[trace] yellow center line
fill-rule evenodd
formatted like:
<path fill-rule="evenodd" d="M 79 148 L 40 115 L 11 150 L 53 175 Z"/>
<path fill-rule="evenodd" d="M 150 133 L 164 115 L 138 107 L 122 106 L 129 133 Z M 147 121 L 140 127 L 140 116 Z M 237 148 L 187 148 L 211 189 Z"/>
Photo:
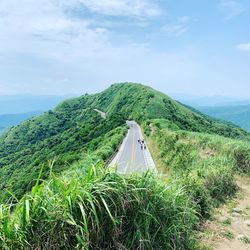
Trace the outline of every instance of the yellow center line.
<path fill-rule="evenodd" d="M 133 128 L 133 136 L 132 141 L 133 139 L 132 146 L 131 160 L 130 163 L 130 174 L 132 171 L 132 165 L 134 161 L 135 155 L 135 132 Z"/>

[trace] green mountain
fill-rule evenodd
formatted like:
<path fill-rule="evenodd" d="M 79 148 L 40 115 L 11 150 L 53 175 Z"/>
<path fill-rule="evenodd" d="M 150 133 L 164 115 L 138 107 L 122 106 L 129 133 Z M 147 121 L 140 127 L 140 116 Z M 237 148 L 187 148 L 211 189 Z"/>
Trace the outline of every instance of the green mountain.
<path fill-rule="evenodd" d="M 250 105 L 248 104 L 246 105 L 236 105 L 222 106 L 202 107 L 197 107 L 197 109 L 204 113 L 216 118 L 231 122 L 249 131 L 250 131 Z"/>
<path fill-rule="evenodd" d="M 128 83 L 124 84 L 115 84 L 103 92 L 99 94 L 97 106 L 106 112 L 111 113 L 121 112 L 127 119 L 133 119 L 141 123 L 141 122 L 152 119 L 164 119 L 168 122 L 170 126 L 172 125 L 179 129 L 222 135 L 226 137 L 237 138 L 243 138 L 248 135 L 248 133 L 235 125 L 214 119 L 190 107 L 175 101 L 166 95 L 151 88 L 140 84 L 133 84 Z"/>
<path fill-rule="evenodd" d="M 0 205 L 0 249 L 108 249 L 201 249 L 197 237 L 200 223 L 210 216 L 214 207 L 234 195 L 238 189 L 234 176 L 239 173 L 250 174 L 250 151 L 249 134 L 236 126 L 215 120 L 189 107 L 175 101 L 163 94 L 148 87 L 138 84 L 124 83 L 114 85 L 99 94 L 83 96 L 63 102 L 53 110 L 26 121 L 11 129 L 0 137 L 0 200 L 5 203 Z M 113 154 L 124 137 L 127 130 L 124 121 L 128 119 L 134 119 L 142 125 L 147 143 L 150 148 L 159 172 L 167 173 L 167 177 L 153 173 L 146 173 L 141 176 L 135 175 L 119 175 L 112 169 L 106 167 L 106 162 Z M 108 113 L 104 118 L 95 109 Z"/>
<path fill-rule="evenodd" d="M 164 121 L 164 125 L 175 129 L 216 134 L 233 138 L 245 138 L 249 136 L 247 132 L 233 125 L 220 122 L 187 107 L 173 100 L 164 94 L 153 89 L 140 84 L 124 83 L 120 84 L 114 84 L 109 88 L 102 92 L 97 94 L 91 95 L 86 94 L 78 98 L 71 99 L 63 102 L 52 111 L 47 112 L 37 117 L 28 120 L 12 128 L 0 137 L 0 199 L 6 200 L 10 196 L 6 189 L 16 196 L 20 197 L 33 186 L 37 177 L 42 164 L 46 164 L 43 173 L 43 178 L 47 178 L 51 170 L 50 167 L 50 161 L 56 160 L 53 164 L 53 173 L 60 173 L 64 170 L 70 168 L 72 163 L 82 160 L 84 154 L 92 154 L 94 151 L 96 159 L 100 159 L 107 160 L 116 148 L 125 132 L 125 120 L 132 119 L 144 123 L 150 120 L 157 119 Z M 98 109 L 107 112 L 107 118 L 103 119 L 94 109 Z"/>

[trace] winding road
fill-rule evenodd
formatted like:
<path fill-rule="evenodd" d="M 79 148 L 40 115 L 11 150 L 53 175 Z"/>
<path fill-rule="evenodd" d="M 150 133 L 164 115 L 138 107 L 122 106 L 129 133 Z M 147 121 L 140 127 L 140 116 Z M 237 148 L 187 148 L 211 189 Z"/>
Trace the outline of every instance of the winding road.
<path fill-rule="evenodd" d="M 142 134 L 140 126 L 134 121 L 126 121 L 129 128 L 127 135 L 124 140 L 117 154 L 109 166 L 111 167 L 116 166 L 118 173 L 127 174 L 136 173 L 141 174 L 149 170 L 156 171 L 155 165 L 152 158 L 147 146 L 146 145 L 146 149 L 141 150 L 141 145 L 138 141 L 139 139 L 142 140 Z"/>

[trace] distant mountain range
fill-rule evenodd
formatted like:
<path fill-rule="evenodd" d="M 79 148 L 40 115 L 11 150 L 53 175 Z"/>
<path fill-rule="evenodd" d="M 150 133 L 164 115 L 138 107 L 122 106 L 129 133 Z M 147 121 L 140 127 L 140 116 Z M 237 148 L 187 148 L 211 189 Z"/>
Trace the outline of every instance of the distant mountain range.
<path fill-rule="evenodd" d="M 69 98 L 73 96 L 71 95 L 58 96 L 34 95 L 3 95 L 4 96 L 0 96 L 0 115 L 5 114 L 16 114 L 32 112 L 39 110 L 40 111 L 46 111 L 53 108 L 57 105 L 64 100 Z"/>
<path fill-rule="evenodd" d="M 2 133 L 7 130 L 7 129 L 20 123 L 23 121 L 35 116 L 39 115 L 45 111 L 52 109 L 61 102 L 66 99 L 73 96 L 68 95 L 62 96 L 58 96 L 36 95 L 11 95 L 7 96 L 0 96 L 0 133 Z"/>
<path fill-rule="evenodd" d="M 187 105 L 194 106 L 192 107 L 215 106 L 232 106 L 245 105 L 250 104 L 250 97 L 248 98 L 237 97 L 229 96 L 200 96 L 181 94 L 177 94 L 173 93 L 175 94 L 171 94 L 171 97 Z"/>
<path fill-rule="evenodd" d="M 234 104 L 236 105 L 222 106 L 200 107 L 196 107 L 198 110 L 210 116 L 227 121 L 229 121 L 249 131 L 250 131 L 250 104 L 244 105 L 238 105 Z"/>
<path fill-rule="evenodd" d="M 42 111 L 35 111 L 31 112 L 15 114 L 8 114 L 0 115 L 0 133 L 5 131 L 7 129 L 13 126 L 17 125 L 23 121 L 28 119 L 32 117 L 34 117 L 43 113 Z"/>
<path fill-rule="evenodd" d="M 193 107 L 201 112 L 217 119 L 224 120 L 228 122 L 231 122 L 249 131 L 250 131 L 250 98 L 246 99 L 238 97 L 212 96 L 207 97 L 203 97 L 187 95 L 176 94 L 171 95 L 177 100 L 185 104 Z"/>

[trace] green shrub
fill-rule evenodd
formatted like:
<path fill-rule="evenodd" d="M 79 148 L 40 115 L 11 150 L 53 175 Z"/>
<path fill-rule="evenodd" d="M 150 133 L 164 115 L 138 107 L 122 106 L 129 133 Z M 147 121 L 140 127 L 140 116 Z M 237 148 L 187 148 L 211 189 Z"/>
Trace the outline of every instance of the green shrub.
<path fill-rule="evenodd" d="M 112 172 L 106 172 L 100 171 L 101 166 L 89 166 L 87 175 L 79 175 L 74 179 L 51 177 L 49 182 L 40 186 L 36 185 L 30 194 L 23 198 L 14 209 L 10 207 L 3 207 L 0 211 L 0 249 L 7 249 L 193 249 L 195 244 L 193 231 L 198 221 L 193 203 L 188 197 L 182 188 L 177 185 L 167 185 L 162 183 L 154 175 L 147 173 L 141 177 L 137 176 L 120 176 Z"/>
<path fill-rule="evenodd" d="M 234 150 L 233 155 L 235 159 L 235 167 L 238 172 L 246 174 L 250 174 L 250 147 L 239 147 Z"/>
<path fill-rule="evenodd" d="M 238 189 L 238 187 L 235 181 L 234 176 L 234 172 L 228 168 L 213 168 L 215 169 L 210 169 L 205 175 L 204 180 L 204 184 L 206 188 L 209 192 L 211 196 L 215 201 L 215 203 L 222 202 L 224 201 L 228 198 L 235 194 L 235 193 Z"/>
<path fill-rule="evenodd" d="M 217 205 L 235 194 L 238 188 L 234 178 L 236 171 L 250 174 L 250 169 L 248 169 L 250 165 L 249 143 L 244 141 L 228 139 L 223 137 L 199 133 L 192 133 L 187 131 L 163 129 L 154 127 L 155 131 L 152 139 L 157 143 L 163 163 L 170 172 L 172 181 L 177 180 L 179 184 L 184 188 L 197 207 L 197 210 L 201 217 L 205 218 L 209 216 L 211 205 Z"/>
<path fill-rule="evenodd" d="M 208 191 L 204 185 L 201 178 L 196 173 L 192 173 L 187 176 L 183 178 L 178 179 L 179 185 L 183 187 L 186 192 L 193 202 L 193 203 L 196 208 L 198 215 L 202 218 L 207 218 L 210 216 L 211 206 L 211 199 L 210 195 Z"/>

